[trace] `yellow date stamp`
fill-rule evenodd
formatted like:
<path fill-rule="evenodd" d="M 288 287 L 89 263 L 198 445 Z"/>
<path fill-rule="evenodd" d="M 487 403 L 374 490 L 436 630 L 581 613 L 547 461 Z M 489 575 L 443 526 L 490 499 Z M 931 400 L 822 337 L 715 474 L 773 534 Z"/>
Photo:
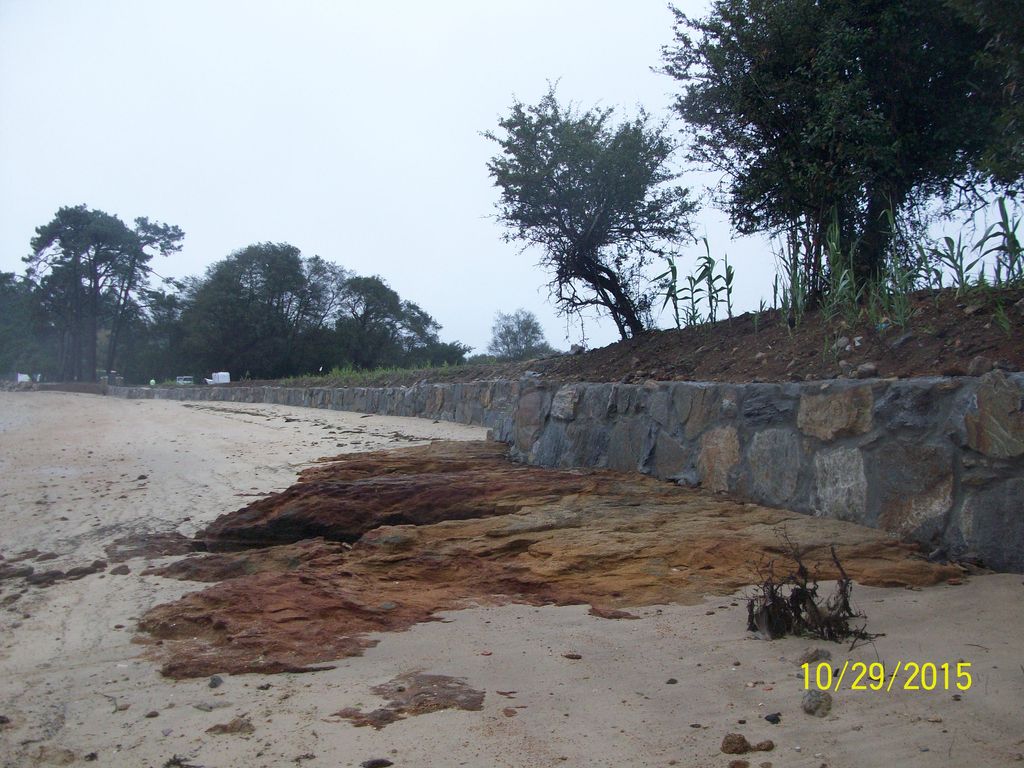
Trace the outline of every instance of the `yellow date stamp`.
<path fill-rule="evenodd" d="M 880 662 L 845 661 L 841 667 L 834 667 L 828 662 L 802 664 L 805 690 L 840 691 L 844 686 L 851 691 L 890 692 L 894 690 L 915 691 L 967 691 L 972 687 L 971 662 L 946 663 L 897 661 L 891 668 Z"/>

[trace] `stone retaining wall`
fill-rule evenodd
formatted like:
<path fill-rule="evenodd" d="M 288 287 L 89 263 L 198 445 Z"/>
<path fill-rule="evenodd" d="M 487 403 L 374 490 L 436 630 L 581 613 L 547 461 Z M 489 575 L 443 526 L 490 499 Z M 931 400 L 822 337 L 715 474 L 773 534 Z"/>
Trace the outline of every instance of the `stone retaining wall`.
<path fill-rule="evenodd" d="M 958 557 L 972 557 L 997 570 L 1024 571 L 1024 375 L 996 371 L 981 377 L 768 384 L 654 382 L 643 385 L 607 384 L 552 384 L 530 379 L 459 384 L 421 384 L 406 388 L 293 389 L 272 387 L 108 388 L 111 395 L 272 403 L 448 420 L 491 427 L 494 438 L 511 444 L 517 456 L 534 464 L 559 467 L 594 466 L 644 473 L 814 515 L 844 519 L 887 530 Z"/>

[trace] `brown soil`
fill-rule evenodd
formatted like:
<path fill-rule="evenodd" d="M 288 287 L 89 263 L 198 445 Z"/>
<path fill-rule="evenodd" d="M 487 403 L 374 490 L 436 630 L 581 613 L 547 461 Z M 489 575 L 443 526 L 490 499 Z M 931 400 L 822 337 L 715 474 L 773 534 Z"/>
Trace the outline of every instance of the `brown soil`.
<path fill-rule="evenodd" d="M 298 485 L 215 522 L 200 537 L 213 549 L 222 534 L 229 549 L 243 542 L 273 542 L 277 546 L 189 557 L 154 573 L 215 584 L 148 612 L 139 624 L 167 676 L 181 678 L 224 672 L 304 671 L 318 663 L 360 653 L 374 643 L 366 633 L 400 630 L 433 618 L 438 611 L 478 604 L 593 604 L 595 615 L 627 619 L 623 606 L 698 602 L 707 594 L 731 594 L 774 567 L 788 574 L 794 565 L 783 532 L 801 549 L 805 563 L 823 578 L 837 577 L 828 549 L 833 543 L 849 575 L 858 583 L 881 586 L 930 584 L 963 575 L 958 567 L 931 563 L 884 533 L 845 522 L 808 517 L 663 483 L 641 476 L 600 470 L 558 471 L 518 466 L 500 457 L 494 443 L 448 443 L 340 458 L 305 474 Z M 286 530 L 299 538 L 312 529 L 331 533 L 331 537 L 284 543 Z M 356 513 L 361 504 L 377 527 L 365 525 Z M 361 490 L 341 505 L 340 488 Z M 408 509 L 431 510 L 413 520 Z"/>
<path fill-rule="evenodd" d="M 817 310 L 807 313 L 800 324 L 791 329 L 781 312 L 749 313 L 708 326 L 690 327 L 681 330 L 657 331 L 581 354 L 508 364 L 459 366 L 418 371 L 382 372 L 358 380 L 298 379 L 294 385 L 409 385 L 424 379 L 436 382 L 518 378 L 530 370 L 549 380 L 605 382 L 609 381 L 682 380 L 742 382 L 830 379 L 849 374 L 864 363 L 875 363 L 879 378 L 980 374 L 993 364 L 1009 370 L 1024 370 L 1024 289 L 981 292 L 958 297 L 952 291 L 919 293 L 911 296 L 912 316 L 903 327 L 889 323 L 880 328 L 863 320 L 850 327 L 840 318 L 828 323 Z M 850 350 L 835 345 L 842 337 L 848 338 Z"/>

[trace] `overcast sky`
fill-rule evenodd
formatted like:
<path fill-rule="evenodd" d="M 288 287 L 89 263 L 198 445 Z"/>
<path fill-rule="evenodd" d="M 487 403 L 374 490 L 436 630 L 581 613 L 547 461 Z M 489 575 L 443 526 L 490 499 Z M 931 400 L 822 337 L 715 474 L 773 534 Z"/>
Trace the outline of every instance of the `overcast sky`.
<path fill-rule="evenodd" d="M 139 215 L 180 226 L 186 234 L 182 253 L 153 265 L 164 276 L 200 275 L 208 265 L 255 241 L 287 242 L 365 275 L 377 274 L 440 321 L 444 340 L 460 340 L 484 352 L 495 312 L 525 307 L 538 315 L 552 344 L 563 349 L 580 338 L 578 323 L 568 333 L 547 298 L 547 276 L 535 266 L 539 255 L 502 242 L 493 214 L 497 195 L 485 166 L 497 147 L 479 134 L 494 127 L 516 99 L 535 103 L 555 79 L 560 97 L 583 105 L 617 106 L 631 115 L 638 103 L 656 115 L 666 115 L 676 83 L 650 70 L 660 64 L 660 47 L 672 41 L 672 17 L 663 0 L 517 0 L 513 2 L 388 2 L 209 0 L 0 0 L 0 270 L 20 272 L 35 228 L 49 221 L 60 206 L 84 203 L 130 221 Z M 760 297 L 770 298 L 772 259 L 763 241 L 733 241 L 721 215 L 706 207 L 697 217 L 699 234 L 707 234 L 715 257 L 728 253 L 737 270 L 739 308 L 755 308 Z M 611 322 L 587 322 L 587 342 L 594 347 L 617 339 Z M 700 16 L 707 3 L 683 1 L 678 7 Z M 686 270 L 700 252 L 689 250 Z"/>

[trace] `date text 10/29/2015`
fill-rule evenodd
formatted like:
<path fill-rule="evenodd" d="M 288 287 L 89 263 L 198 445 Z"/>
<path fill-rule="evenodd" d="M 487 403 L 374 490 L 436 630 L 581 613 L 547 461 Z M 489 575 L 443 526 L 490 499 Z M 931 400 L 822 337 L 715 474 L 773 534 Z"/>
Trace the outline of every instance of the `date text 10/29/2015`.
<path fill-rule="evenodd" d="M 881 662 L 854 662 L 846 661 L 841 668 L 833 668 L 831 664 L 824 662 L 813 664 L 805 663 L 801 665 L 804 675 L 804 688 L 838 692 L 845 686 L 852 691 L 881 691 L 890 692 L 894 689 L 909 691 L 946 691 L 951 690 L 966 691 L 970 689 L 973 681 L 970 671 L 971 662 L 944 663 L 899 661 L 892 668 L 888 668 Z"/>

